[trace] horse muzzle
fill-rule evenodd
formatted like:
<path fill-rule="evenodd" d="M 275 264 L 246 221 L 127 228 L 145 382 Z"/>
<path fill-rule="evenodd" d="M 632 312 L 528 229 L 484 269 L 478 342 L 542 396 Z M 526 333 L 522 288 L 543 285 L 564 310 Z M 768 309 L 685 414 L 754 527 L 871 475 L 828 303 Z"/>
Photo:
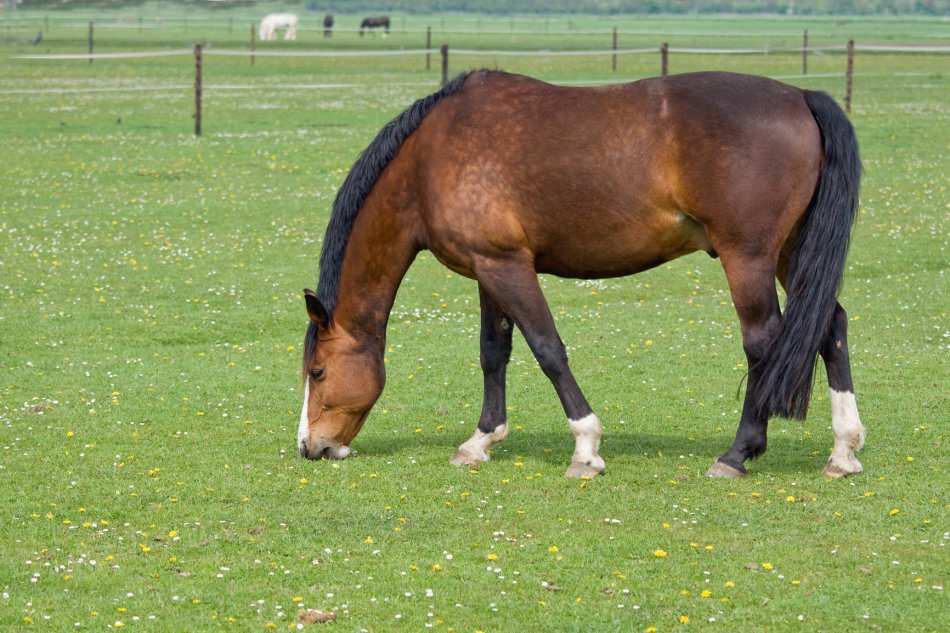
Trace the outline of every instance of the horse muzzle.
<path fill-rule="evenodd" d="M 329 441 L 312 444 L 306 440 L 302 440 L 298 446 L 301 457 L 312 459 L 334 459 L 341 460 L 346 458 L 350 453 L 350 447 Z"/>

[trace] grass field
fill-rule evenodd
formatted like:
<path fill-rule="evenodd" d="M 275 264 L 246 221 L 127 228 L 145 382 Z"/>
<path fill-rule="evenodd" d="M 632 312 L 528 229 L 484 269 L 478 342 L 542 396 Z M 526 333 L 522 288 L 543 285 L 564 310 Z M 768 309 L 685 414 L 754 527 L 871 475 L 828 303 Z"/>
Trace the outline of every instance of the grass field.
<path fill-rule="evenodd" d="M 23 13 L 0 22 L 0 581 L 0 628 L 140 628 L 163 630 L 295 628 L 301 608 L 333 611 L 342 630 L 650 630 L 937 631 L 946 625 L 950 486 L 946 459 L 948 251 L 950 56 L 931 54 L 858 54 L 853 115 L 866 167 L 861 207 L 841 299 L 851 318 L 850 340 L 858 402 L 869 433 L 861 475 L 834 482 L 820 476 L 832 443 L 827 391 L 819 387 L 807 422 L 773 421 L 769 451 L 741 481 L 706 480 L 705 469 L 729 446 L 738 420 L 737 388 L 745 370 L 738 325 L 719 262 L 698 253 L 631 278 L 588 283 L 547 277 L 542 281 L 579 382 L 605 424 L 606 476 L 585 482 L 562 478 L 574 446 L 556 396 L 518 336 L 509 376 L 511 436 L 476 473 L 445 463 L 474 428 L 481 399 L 477 288 L 422 253 L 404 281 L 389 324 L 387 387 L 347 461 L 311 463 L 295 454 L 300 352 L 306 317 L 300 289 L 316 284 L 318 252 L 332 199 L 349 166 L 381 125 L 438 84 L 437 58 L 428 72 L 421 57 L 377 59 L 205 58 L 204 137 L 192 136 L 192 61 L 187 57 L 107 61 L 25 61 L 18 53 L 85 52 L 84 15 L 54 13 L 53 26 L 37 47 L 28 43 L 46 15 Z M 706 18 L 571 18 L 580 34 L 564 35 L 567 18 L 414 17 L 393 21 L 412 32 L 369 39 L 341 31 L 328 44 L 308 30 L 296 44 L 261 47 L 416 48 L 425 26 L 474 32 L 437 34 L 454 47 L 553 49 L 609 47 L 609 28 L 620 25 L 623 46 L 794 46 L 808 27 L 813 43 L 934 43 L 950 39 L 948 24 L 938 20 Z M 843 97 L 843 54 L 813 55 L 805 77 L 797 53 L 671 56 L 671 72 L 717 68 L 765 74 Z M 642 78 L 659 72 L 659 55 L 624 57 L 613 74 L 607 58 L 453 58 L 452 71 L 493 63 L 554 81 L 592 83 Z M 247 15 L 231 30 L 224 16 L 179 29 L 99 29 L 97 52 L 177 48 L 198 40 L 229 48 L 246 46 Z M 355 27 L 357 16 L 338 16 L 338 25 Z"/>

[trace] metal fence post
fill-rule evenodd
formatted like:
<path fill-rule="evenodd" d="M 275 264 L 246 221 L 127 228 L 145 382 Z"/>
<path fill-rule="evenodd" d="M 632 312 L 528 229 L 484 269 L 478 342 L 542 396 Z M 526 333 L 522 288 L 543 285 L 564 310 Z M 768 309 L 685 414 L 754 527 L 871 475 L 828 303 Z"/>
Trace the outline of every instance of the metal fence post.
<path fill-rule="evenodd" d="M 854 51 L 854 39 L 848 41 L 847 48 L 846 86 L 845 107 L 845 112 L 851 113 L 852 95 L 853 71 Z"/>
<path fill-rule="evenodd" d="M 449 48 L 448 44 L 443 44 L 441 47 L 441 85 L 445 85 L 448 81 L 448 56 Z"/>
<path fill-rule="evenodd" d="M 617 53 L 616 53 L 618 46 L 618 36 L 617 27 L 613 27 L 612 42 L 612 48 L 613 52 L 612 57 L 612 71 L 616 73 L 617 67 Z"/>
<path fill-rule="evenodd" d="M 802 61 L 802 71 L 803 75 L 807 75 L 807 68 L 808 46 L 808 30 L 806 29 L 803 34 Z"/>
<path fill-rule="evenodd" d="M 202 44 L 195 44 L 194 48 L 195 66 L 195 136 L 201 137 L 202 113 Z"/>

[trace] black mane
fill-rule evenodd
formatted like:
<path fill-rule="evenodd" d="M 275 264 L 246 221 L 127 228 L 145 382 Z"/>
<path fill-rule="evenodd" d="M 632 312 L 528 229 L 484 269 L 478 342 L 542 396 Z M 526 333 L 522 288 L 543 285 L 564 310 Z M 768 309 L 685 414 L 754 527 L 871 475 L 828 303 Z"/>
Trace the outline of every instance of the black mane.
<path fill-rule="evenodd" d="M 320 274 L 316 295 L 331 318 L 336 307 L 341 271 L 347 244 L 358 214 L 382 171 L 397 154 L 403 142 L 416 130 L 427 113 L 443 98 L 460 90 L 471 72 L 466 72 L 458 75 L 436 92 L 418 100 L 382 128 L 375 138 L 359 156 L 345 179 L 336 196 L 327 228 L 320 258 Z M 305 362 L 312 357 L 316 344 L 316 327 L 312 322 L 306 334 L 304 356 Z"/>

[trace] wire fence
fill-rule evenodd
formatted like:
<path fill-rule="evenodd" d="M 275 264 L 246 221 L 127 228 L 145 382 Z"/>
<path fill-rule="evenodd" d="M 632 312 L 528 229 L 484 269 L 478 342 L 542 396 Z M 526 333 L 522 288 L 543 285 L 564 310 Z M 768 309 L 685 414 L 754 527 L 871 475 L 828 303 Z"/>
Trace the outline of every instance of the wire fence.
<path fill-rule="evenodd" d="M 203 90 L 250 90 L 260 87 L 253 84 L 214 84 L 202 86 L 203 58 L 209 56 L 249 58 L 251 65 L 259 58 L 371 58 L 425 56 L 427 70 L 433 53 L 441 56 L 442 84 L 448 80 L 449 56 L 493 58 L 506 57 L 560 58 L 567 57 L 610 57 L 612 70 L 617 71 L 617 56 L 660 55 L 662 75 L 668 75 L 669 55 L 743 55 L 800 54 L 802 58 L 802 77 L 807 76 L 808 55 L 829 52 L 845 52 L 847 57 L 846 67 L 839 73 L 827 73 L 822 76 L 845 77 L 845 109 L 850 112 L 852 96 L 852 83 L 855 51 L 908 54 L 919 53 L 950 53 L 950 45 L 858 45 L 849 40 L 847 44 L 797 47 L 721 48 L 672 47 L 663 42 L 660 46 L 622 49 L 616 46 L 617 38 L 613 39 L 614 46 L 609 49 L 575 50 L 516 50 L 452 49 L 445 43 L 439 48 L 383 50 L 255 50 L 252 30 L 251 47 L 247 49 L 216 48 L 199 44 L 192 49 L 179 49 L 98 53 L 93 52 L 92 26 L 89 25 L 88 53 L 50 54 L 28 54 L 13 56 L 16 60 L 81 61 L 182 57 L 193 56 L 195 63 L 195 80 L 193 85 L 179 84 L 164 86 L 103 86 L 92 88 L 45 88 L 32 91 L 25 89 L 2 90 L 0 94 L 39 94 L 61 92 L 80 92 L 163 91 L 195 88 L 195 135 L 201 134 L 201 103 Z M 315 90 L 352 88 L 360 85 L 347 83 L 307 83 L 303 84 L 282 84 L 280 87 Z"/>

